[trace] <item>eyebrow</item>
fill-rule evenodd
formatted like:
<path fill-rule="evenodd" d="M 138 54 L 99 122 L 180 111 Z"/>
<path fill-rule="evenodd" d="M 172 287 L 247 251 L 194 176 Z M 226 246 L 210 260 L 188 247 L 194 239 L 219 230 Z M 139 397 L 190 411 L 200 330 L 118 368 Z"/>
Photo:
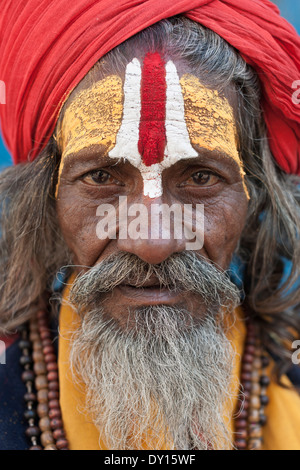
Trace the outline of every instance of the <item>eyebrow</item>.
<path fill-rule="evenodd" d="M 201 163 L 202 160 L 204 164 L 209 160 L 220 163 L 224 163 L 234 169 L 238 169 L 239 171 L 243 170 L 243 162 L 240 158 L 240 163 L 231 155 L 223 151 L 219 150 L 212 150 L 195 148 L 199 156 L 180 160 L 176 163 L 186 163 L 192 165 Z"/>
<path fill-rule="evenodd" d="M 93 145 L 90 147 L 85 147 L 77 152 L 71 153 L 64 159 L 63 166 L 70 165 L 77 163 L 75 165 L 84 167 L 91 164 L 92 162 L 96 162 L 100 165 L 105 165 L 109 166 L 114 165 L 121 162 L 114 158 L 110 158 L 106 149 L 101 145 Z"/>
<path fill-rule="evenodd" d="M 107 149 L 103 145 L 93 145 L 90 147 L 86 147 L 75 153 L 72 153 L 67 156 L 64 162 L 62 171 L 64 171 L 67 167 L 76 163 L 76 170 L 80 171 L 84 171 L 85 168 L 92 165 L 102 167 L 116 166 L 123 163 L 130 163 L 126 158 L 126 157 L 118 159 L 109 157 Z M 185 158 L 178 160 L 174 165 L 179 164 L 196 165 L 202 162 L 207 164 L 208 160 L 218 163 L 224 163 L 228 168 L 228 164 L 233 170 L 241 172 L 243 169 L 243 164 L 242 159 L 240 164 L 230 155 L 224 151 L 218 150 L 199 149 L 195 148 L 198 154 L 198 157 Z"/>

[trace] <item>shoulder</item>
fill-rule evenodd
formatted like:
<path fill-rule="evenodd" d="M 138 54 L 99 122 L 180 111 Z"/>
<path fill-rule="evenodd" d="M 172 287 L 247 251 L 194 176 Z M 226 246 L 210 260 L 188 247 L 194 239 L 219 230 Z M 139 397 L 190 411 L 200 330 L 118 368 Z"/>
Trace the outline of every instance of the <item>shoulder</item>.
<path fill-rule="evenodd" d="M 23 416 L 25 408 L 23 400 L 24 394 L 26 390 L 24 385 L 21 379 L 22 369 L 19 362 L 20 356 L 19 341 L 19 337 L 13 337 L 9 338 L 5 338 L 5 343 L 6 347 L 5 354 L 1 354 L 0 375 L 0 381 L 1 385 L 0 390 L 0 450 L 24 450 L 28 448 L 28 443 L 25 435 L 26 425 Z"/>

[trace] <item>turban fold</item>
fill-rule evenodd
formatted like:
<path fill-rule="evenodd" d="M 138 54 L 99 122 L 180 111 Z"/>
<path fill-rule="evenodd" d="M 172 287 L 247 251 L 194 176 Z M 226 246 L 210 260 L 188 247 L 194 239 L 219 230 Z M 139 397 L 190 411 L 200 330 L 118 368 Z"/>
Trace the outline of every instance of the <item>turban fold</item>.
<path fill-rule="evenodd" d="M 263 87 L 262 107 L 267 126 L 270 147 L 279 166 L 288 173 L 300 174 L 300 105 L 293 97 L 296 91 L 292 84 L 300 79 L 300 39 L 293 27 L 279 15 L 277 7 L 267 0 L 74 0 L 7 0 L 1 4 L 0 21 L 0 78 L 6 85 L 6 104 L 0 104 L 0 119 L 3 136 L 15 163 L 33 160 L 46 144 L 54 130 L 61 106 L 68 95 L 99 59 L 113 48 L 140 31 L 162 19 L 181 14 L 213 30 L 238 50 L 246 62 L 252 66 L 258 74 Z"/>

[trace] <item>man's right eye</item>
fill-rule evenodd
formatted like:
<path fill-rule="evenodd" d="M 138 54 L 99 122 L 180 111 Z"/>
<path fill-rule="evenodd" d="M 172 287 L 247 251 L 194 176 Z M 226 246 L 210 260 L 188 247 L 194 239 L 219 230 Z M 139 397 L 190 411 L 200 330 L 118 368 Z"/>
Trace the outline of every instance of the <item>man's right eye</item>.
<path fill-rule="evenodd" d="M 119 182 L 114 178 L 113 178 L 111 174 L 106 171 L 102 170 L 96 170 L 85 174 L 82 178 L 82 179 L 85 183 L 93 185 L 100 185 L 115 184 L 119 184 Z"/>

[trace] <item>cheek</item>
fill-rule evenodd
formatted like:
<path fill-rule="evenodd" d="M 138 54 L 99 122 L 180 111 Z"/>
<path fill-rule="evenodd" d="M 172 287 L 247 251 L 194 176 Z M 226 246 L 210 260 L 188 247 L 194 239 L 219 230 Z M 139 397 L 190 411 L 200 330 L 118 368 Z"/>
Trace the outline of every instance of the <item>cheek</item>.
<path fill-rule="evenodd" d="M 59 224 L 65 241 L 68 247 L 71 251 L 73 255 L 73 261 L 75 265 L 89 266 L 93 266 L 100 254 L 105 248 L 107 241 L 98 239 L 96 232 L 96 227 L 99 219 L 96 215 L 97 205 L 82 200 L 80 196 L 75 196 L 71 190 L 69 192 L 62 190 L 56 204 Z"/>
<path fill-rule="evenodd" d="M 233 254 L 237 246 L 243 230 L 246 221 L 248 202 L 245 198 L 236 198 L 228 196 L 219 201 L 212 201 L 204 206 L 204 216 L 205 220 L 204 237 L 204 249 L 209 259 L 213 261 L 224 269 L 228 268 Z"/>

